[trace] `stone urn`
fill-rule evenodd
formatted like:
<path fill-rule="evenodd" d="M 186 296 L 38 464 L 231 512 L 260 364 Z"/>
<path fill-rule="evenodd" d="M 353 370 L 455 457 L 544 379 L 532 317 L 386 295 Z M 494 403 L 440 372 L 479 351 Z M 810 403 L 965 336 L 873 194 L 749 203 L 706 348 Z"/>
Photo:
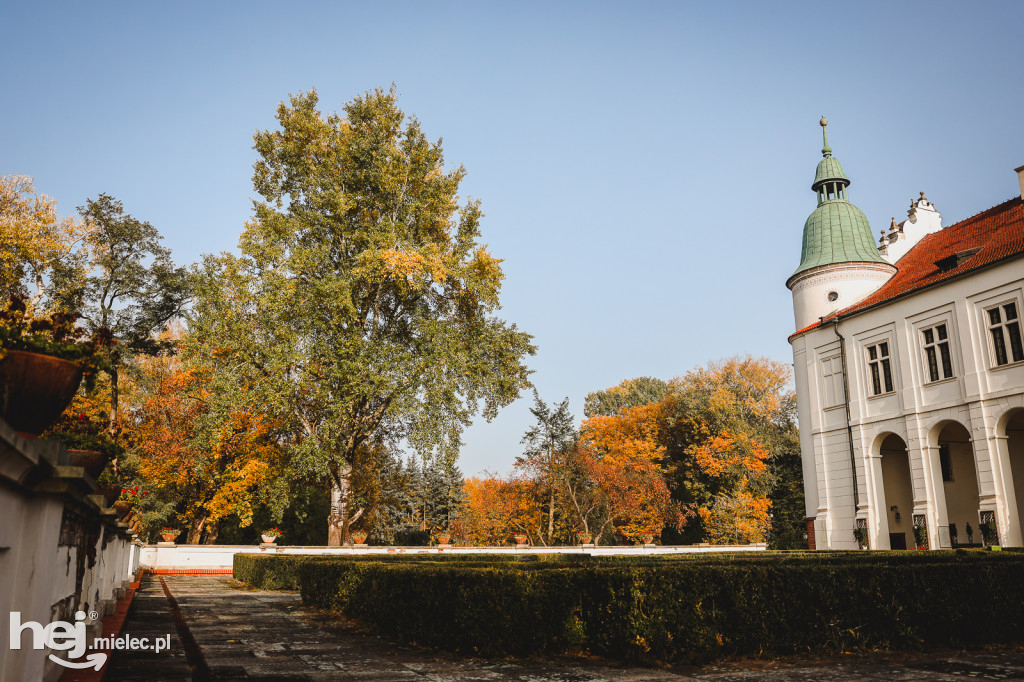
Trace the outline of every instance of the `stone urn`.
<path fill-rule="evenodd" d="M 179 535 L 181 531 L 174 529 L 163 529 L 160 534 L 164 542 L 169 543 L 174 543 L 176 539 Z"/>
<path fill-rule="evenodd" d="M 350 534 L 350 538 L 355 546 L 364 547 L 366 546 L 366 540 L 368 536 L 365 532 L 361 531 L 357 531 Z"/>
<path fill-rule="evenodd" d="M 82 369 L 75 363 L 51 356 L 23 351 L 9 350 L 0 362 L 0 415 L 19 435 L 29 438 L 35 438 L 60 417 L 75 395 L 83 374 Z"/>
<path fill-rule="evenodd" d="M 517 534 L 513 536 L 516 543 L 516 548 L 524 548 L 528 547 L 528 537 L 524 534 Z"/>
<path fill-rule="evenodd" d="M 276 542 L 277 536 L 275 535 L 261 534 L 261 538 L 264 544 L 272 544 Z"/>

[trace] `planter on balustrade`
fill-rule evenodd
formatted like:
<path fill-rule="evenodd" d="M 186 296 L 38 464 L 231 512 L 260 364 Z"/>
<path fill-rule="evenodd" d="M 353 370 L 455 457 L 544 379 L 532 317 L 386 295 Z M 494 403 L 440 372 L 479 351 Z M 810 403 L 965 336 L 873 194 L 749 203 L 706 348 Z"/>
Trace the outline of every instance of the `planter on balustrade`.
<path fill-rule="evenodd" d="M 94 479 L 98 478 L 108 461 L 106 453 L 93 450 L 86 450 L 68 449 L 68 452 L 71 456 L 71 465 L 83 467 L 88 474 Z"/>
<path fill-rule="evenodd" d="M 513 536 L 516 543 L 516 548 L 524 548 L 528 547 L 528 537 L 523 534 L 517 534 Z"/>
<path fill-rule="evenodd" d="M 364 547 L 366 546 L 367 533 L 361 531 L 357 531 L 350 534 L 350 538 L 355 546 Z"/>
<path fill-rule="evenodd" d="M 60 417 L 62 413 L 70 403 L 82 379 L 83 370 L 75 363 L 48 355 L 23 351 L 9 350 L 0 362 L 0 416 L 22 437 L 35 438 Z"/>
<path fill-rule="evenodd" d="M 180 534 L 180 530 L 175 529 L 163 528 L 160 534 L 162 538 L 165 543 L 174 543 L 176 539 Z"/>
<path fill-rule="evenodd" d="M 437 541 L 440 547 L 451 547 L 451 535 L 447 533 L 441 533 L 436 536 L 437 537 Z"/>

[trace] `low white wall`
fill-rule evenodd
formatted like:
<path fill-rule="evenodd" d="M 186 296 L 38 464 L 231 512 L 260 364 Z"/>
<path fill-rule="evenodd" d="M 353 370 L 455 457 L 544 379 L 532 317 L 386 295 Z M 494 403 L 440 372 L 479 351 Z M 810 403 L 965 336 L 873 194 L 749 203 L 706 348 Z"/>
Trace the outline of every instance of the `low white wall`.
<path fill-rule="evenodd" d="M 292 555 L 333 555 L 346 556 L 371 554 L 388 555 L 439 553 L 468 554 L 536 554 L 567 553 L 589 554 L 597 556 L 632 555 L 636 556 L 719 552 L 764 551 L 767 545 L 760 543 L 751 545 L 637 546 L 607 546 L 589 547 L 575 546 L 518 548 L 510 547 L 454 547 L 450 548 L 428 547 L 355 547 L 349 546 L 337 548 L 321 547 L 272 547 L 202 545 L 146 546 L 141 551 L 140 567 L 154 571 L 181 570 L 231 570 L 233 563 L 233 556 L 238 553 Z"/>
<path fill-rule="evenodd" d="M 19 649 L 10 648 L 11 614 L 17 613 L 20 625 L 32 621 L 45 626 L 56 621 L 74 622 L 77 610 L 85 611 L 89 638 L 100 633 L 103 616 L 110 614 L 136 570 L 139 546 L 133 541 L 125 523 L 119 523 L 113 510 L 104 508 L 102 497 L 94 495 L 95 481 L 79 467 L 69 466 L 70 457 L 62 445 L 51 441 L 22 439 L 0 419 L 0 643 L 0 681 L 55 680 L 67 669 L 47 659 L 50 652 L 66 660 L 65 652 L 33 649 L 31 631 L 23 631 Z"/>

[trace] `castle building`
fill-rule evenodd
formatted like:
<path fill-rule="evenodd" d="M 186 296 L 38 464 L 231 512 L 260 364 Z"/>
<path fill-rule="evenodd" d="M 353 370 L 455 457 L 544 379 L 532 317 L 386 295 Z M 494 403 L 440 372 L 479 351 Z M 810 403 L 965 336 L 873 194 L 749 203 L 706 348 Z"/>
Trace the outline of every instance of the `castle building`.
<path fill-rule="evenodd" d="M 801 261 L 786 285 L 792 291 L 796 332 L 789 337 L 793 351 L 806 503 L 809 547 L 820 549 L 881 549 L 944 548 L 985 544 L 1022 545 L 1024 510 L 1024 206 L 1021 195 L 945 228 L 940 212 L 923 193 L 911 203 L 906 221 L 893 221 L 875 242 L 867 218 L 848 198 L 850 182 L 830 147 L 823 117 L 824 147 L 812 186 L 818 203 L 804 225 Z M 1024 165 L 1015 170 L 1024 195 Z"/>

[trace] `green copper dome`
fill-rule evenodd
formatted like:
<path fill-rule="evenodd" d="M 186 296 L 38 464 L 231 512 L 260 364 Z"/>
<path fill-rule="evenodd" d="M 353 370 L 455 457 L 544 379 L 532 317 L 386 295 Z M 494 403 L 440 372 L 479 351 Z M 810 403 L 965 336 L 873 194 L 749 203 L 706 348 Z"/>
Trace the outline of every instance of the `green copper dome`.
<path fill-rule="evenodd" d="M 871 232 L 869 221 L 861 210 L 848 201 L 846 190 L 851 181 L 846 177 L 838 160 L 834 159 L 825 132 L 826 120 L 822 118 L 824 145 L 822 150 L 823 158 L 818 164 L 812 188 L 817 194 L 819 205 L 809 216 L 804 224 L 801 262 L 794 275 L 809 269 L 838 263 L 855 262 L 868 262 L 887 263 L 879 253 Z"/>
<path fill-rule="evenodd" d="M 840 163 L 837 159 L 828 156 L 822 159 L 818 164 L 814 181 L 812 184 L 812 190 L 817 191 L 827 181 L 845 181 L 845 185 L 849 186 L 850 182 L 844 173 Z"/>

